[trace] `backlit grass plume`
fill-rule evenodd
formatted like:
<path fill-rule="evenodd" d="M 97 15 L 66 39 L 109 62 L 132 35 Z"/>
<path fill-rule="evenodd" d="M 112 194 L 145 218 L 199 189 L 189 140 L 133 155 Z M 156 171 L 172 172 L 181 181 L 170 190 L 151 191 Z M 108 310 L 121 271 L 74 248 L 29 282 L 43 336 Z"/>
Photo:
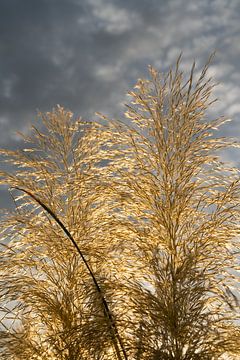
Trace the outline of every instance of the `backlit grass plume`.
<path fill-rule="evenodd" d="M 101 177 L 100 155 L 101 143 L 99 126 L 78 120 L 73 121 L 72 114 L 59 107 L 52 112 L 41 116 L 47 129 L 41 132 L 33 127 L 33 137 L 26 138 L 26 142 L 33 144 L 33 148 L 15 152 L 1 152 L 17 168 L 14 175 L 2 173 L 2 178 L 9 186 L 16 205 L 16 212 L 7 216 L 2 222 L 1 292 L 2 330 L 0 337 L 2 356 L 7 359 L 70 359 L 109 358 L 113 355 L 124 359 L 125 352 L 112 310 L 114 306 L 113 292 L 117 292 L 118 283 L 114 284 L 114 267 L 111 268 L 112 255 L 116 240 L 109 229 L 111 219 L 108 214 L 108 208 L 106 185 Z M 121 319 L 121 311 L 117 313 Z"/>
<path fill-rule="evenodd" d="M 212 121 L 207 119 L 206 112 L 212 101 L 210 97 L 213 85 L 206 77 L 208 65 L 204 67 L 199 77 L 195 79 L 193 66 L 188 78 L 179 70 L 179 59 L 175 67 L 163 76 L 150 66 L 150 79 L 140 80 L 130 95 L 133 101 L 127 106 L 126 121 L 109 120 L 102 115 L 103 122 L 92 123 L 74 119 L 71 113 L 59 107 L 47 114 L 40 114 L 46 130 L 32 129 L 32 136 L 24 138 L 30 147 L 21 151 L 1 151 L 2 155 L 15 167 L 16 172 L 1 172 L 1 183 L 7 184 L 16 207 L 15 211 L 3 217 L 1 227 L 1 244 L 0 313 L 2 318 L 0 332 L 1 359 L 12 360 L 34 359 L 95 360 L 194 360 L 240 359 L 239 295 L 238 288 L 240 199 L 239 171 L 221 162 L 216 152 L 230 146 L 239 147 L 233 140 L 217 137 L 216 130 L 226 121 L 222 118 Z"/>

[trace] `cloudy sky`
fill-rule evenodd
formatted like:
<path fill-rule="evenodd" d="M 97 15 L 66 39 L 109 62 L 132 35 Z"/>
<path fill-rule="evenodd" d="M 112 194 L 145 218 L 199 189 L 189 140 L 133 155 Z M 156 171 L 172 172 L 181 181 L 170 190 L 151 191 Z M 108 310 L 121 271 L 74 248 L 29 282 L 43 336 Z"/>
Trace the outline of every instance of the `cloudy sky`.
<path fill-rule="evenodd" d="M 175 61 L 180 52 L 183 52 L 183 67 L 189 67 L 194 58 L 201 67 L 212 52 L 216 50 L 216 55 L 211 67 L 210 72 L 220 84 L 215 93 L 219 100 L 214 112 L 231 117 L 234 121 L 224 128 L 224 134 L 240 137 L 240 0 L 86 0 L 0 0 L 0 147 L 17 147 L 20 143 L 15 131 L 25 131 L 34 120 L 37 110 L 50 111 L 57 103 L 86 118 L 92 119 L 96 110 L 111 116 L 122 117 L 123 104 L 126 100 L 125 94 L 134 84 L 138 78 L 146 76 L 148 63 L 163 71 Z M 237 163 L 239 155 L 230 151 L 225 157 Z M 2 190 L 2 203 L 6 203 L 6 196 Z"/>

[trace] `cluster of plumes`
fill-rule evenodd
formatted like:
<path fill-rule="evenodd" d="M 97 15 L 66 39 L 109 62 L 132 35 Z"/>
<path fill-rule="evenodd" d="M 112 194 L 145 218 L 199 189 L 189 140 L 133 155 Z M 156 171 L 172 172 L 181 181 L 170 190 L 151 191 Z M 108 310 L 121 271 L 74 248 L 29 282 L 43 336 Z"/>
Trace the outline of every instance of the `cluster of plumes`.
<path fill-rule="evenodd" d="M 139 80 L 131 95 L 132 103 L 127 108 L 125 121 L 108 120 L 103 115 L 101 121 L 93 123 L 74 118 L 72 114 L 59 106 L 50 113 L 40 115 L 44 128 L 40 129 L 33 127 L 31 136 L 25 138 L 28 148 L 21 151 L 1 151 L 2 155 L 15 170 L 10 173 L 1 172 L 1 182 L 8 185 L 16 210 L 2 217 L 1 231 L 0 300 L 0 355 L 3 360 L 195 360 L 239 359 L 240 354 L 239 299 L 237 280 L 239 244 L 240 194 L 239 171 L 222 164 L 216 151 L 238 144 L 231 140 L 216 137 L 215 131 L 225 120 L 208 121 L 205 116 L 211 101 L 212 83 L 206 79 L 207 65 L 194 82 L 194 65 L 187 81 L 177 66 L 165 76 L 150 68 L 150 80 Z"/>

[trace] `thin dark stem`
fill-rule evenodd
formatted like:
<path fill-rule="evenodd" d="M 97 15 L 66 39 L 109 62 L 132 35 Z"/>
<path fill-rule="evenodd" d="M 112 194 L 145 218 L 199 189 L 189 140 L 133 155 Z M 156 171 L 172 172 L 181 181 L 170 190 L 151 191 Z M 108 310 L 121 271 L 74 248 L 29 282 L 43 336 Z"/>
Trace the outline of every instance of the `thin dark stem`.
<path fill-rule="evenodd" d="M 66 235 L 72 243 L 80 256 L 86 267 L 101 298 L 105 313 L 108 319 L 112 333 L 114 346 L 118 359 L 122 360 L 121 352 L 120 352 L 118 344 L 119 344 L 123 355 L 125 360 L 128 360 L 127 355 L 123 345 L 123 343 L 118 331 L 117 327 L 113 318 L 107 302 L 92 270 L 88 263 L 79 247 L 69 231 L 63 223 L 51 209 L 33 194 L 29 191 L 23 188 L 15 187 L 15 189 L 26 193 L 38 203 L 56 222 L 61 228 Z"/>

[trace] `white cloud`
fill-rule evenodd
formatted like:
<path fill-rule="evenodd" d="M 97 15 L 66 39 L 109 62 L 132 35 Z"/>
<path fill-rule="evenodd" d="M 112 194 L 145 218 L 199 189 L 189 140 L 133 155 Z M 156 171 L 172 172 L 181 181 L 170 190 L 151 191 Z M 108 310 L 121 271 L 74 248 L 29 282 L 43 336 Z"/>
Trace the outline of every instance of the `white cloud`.
<path fill-rule="evenodd" d="M 119 64 L 113 65 L 109 65 L 105 64 L 107 65 L 98 65 L 96 66 L 94 71 L 95 75 L 99 80 L 106 81 L 112 81 L 116 79 L 117 79 L 121 72 L 121 65 Z"/>
<path fill-rule="evenodd" d="M 114 4 L 104 0 L 90 0 L 89 3 L 92 7 L 92 13 L 97 21 L 97 25 L 102 28 L 107 32 L 114 34 L 121 34 L 135 27 L 139 21 L 139 18 L 137 14 L 132 12 L 128 10 L 123 7 L 120 7 Z"/>
<path fill-rule="evenodd" d="M 2 90 L 3 96 L 7 99 L 11 98 L 14 86 L 15 86 L 16 82 L 17 81 L 16 76 L 12 75 L 5 79 L 4 79 L 1 86 L 2 86 Z"/>

